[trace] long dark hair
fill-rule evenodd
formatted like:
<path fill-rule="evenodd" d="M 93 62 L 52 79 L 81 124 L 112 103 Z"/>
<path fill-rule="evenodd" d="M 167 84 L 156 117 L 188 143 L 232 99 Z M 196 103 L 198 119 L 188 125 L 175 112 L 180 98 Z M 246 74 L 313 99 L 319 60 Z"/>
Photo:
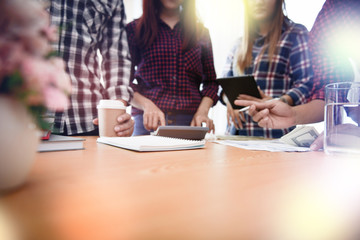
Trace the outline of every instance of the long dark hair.
<path fill-rule="evenodd" d="M 158 34 L 158 22 L 160 15 L 161 8 L 162 6 L 160 0 L 143 0 L 143 14 L 139 19 L 138 23 L 136 27 L 135 40 L 138 46 L 143 49 L 149 47 L 155 40 Z M 202 30 L 202 25 L 197 18 L 196 13 L 195 0 L 184 0 L 182 6 L 181 16 L 180 20 L 182 24 L 184 32 L 184 37 L 182 47 L 183 51 L 184 50 L 188 49 L 194 45 L 199 38 Z"/>

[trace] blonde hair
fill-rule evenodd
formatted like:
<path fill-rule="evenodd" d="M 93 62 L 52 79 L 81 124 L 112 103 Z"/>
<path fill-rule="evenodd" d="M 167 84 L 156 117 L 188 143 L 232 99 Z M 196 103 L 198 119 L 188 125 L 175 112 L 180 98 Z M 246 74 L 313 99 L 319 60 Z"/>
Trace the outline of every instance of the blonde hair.
<path fill-rule="evenodd" d="M 248 0 L 243 0 L 244 6 L 244 35 L 237 54 L 237 67 L 239 68 L 240 72 L 244 72 L 245 68 L 251 66 L 253 59 L 252 55 L 253 43 L 255 39 L 257 28 L 255 21 L 252 19 L 251 14 L 249 7 Z M 270 29 L 266 37 L 265 38 L 265 42 L 262 50 L 258 57 L 260 58 L 268 48 L 268 58 L 271 65 L 272 58 L 277 52 L 277 44 L 281 36 L 282 28 L 285 16 L 283 10 L 285 6 L 284 0 L 277 0 L 274 15 L 271 20 Z"/>

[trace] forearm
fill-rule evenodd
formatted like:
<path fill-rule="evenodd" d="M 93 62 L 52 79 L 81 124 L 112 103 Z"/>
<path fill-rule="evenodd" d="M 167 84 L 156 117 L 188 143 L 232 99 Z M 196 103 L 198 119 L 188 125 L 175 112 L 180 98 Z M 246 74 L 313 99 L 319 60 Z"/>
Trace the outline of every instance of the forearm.
<path fill-rule="evenodd" d="M 312 100 L 311 102 L 293 107 L 293 109 L 295 113 L 296 124 L 307 124 L 312 123 L 319 122 L 324 120 L 324 110 L 325 102 L 322 100 Z"/>
<path fill-rule="evenodd" d="M 152 101 L 144 96 L 138 92 L 134 92 L 134 96 L 131 102 L 131 105 L 139 109 L 144 110 L 148 104 L 152 103 Z"/>
<path fill-rule="evenodd" d="M 213 105 L 214 101 L 209 97 L 205 96 L 206 97 L 203 97 L 201 102 L 197 110 L 197 112 L 202 112 L 208 114 L 208 113 L 210 109 Z"/>
<path fill-rule="evenodd" d="M 125 28 L 125 21 L 124 4 L 121 2 L 117 3 L 114 1 L 112 5 L 112 10 L 111 17 L 109 16 L 108 20 L 101 25 L 101 32 L 98 36 L 109 36 L 109 32 L 111 32 L 111 37 L 99 38 L 102 40 L 98 42 L 99 49 L 103 60 L 101 67 L 104 83 L 104 87 L 109 98 L 112 99 L 116 99 L 120 98 L 126 101 L 130 101 L 133 95 L 133 91 L 130 86 L 131 59 L 130 58 L 127 38 Z"/>

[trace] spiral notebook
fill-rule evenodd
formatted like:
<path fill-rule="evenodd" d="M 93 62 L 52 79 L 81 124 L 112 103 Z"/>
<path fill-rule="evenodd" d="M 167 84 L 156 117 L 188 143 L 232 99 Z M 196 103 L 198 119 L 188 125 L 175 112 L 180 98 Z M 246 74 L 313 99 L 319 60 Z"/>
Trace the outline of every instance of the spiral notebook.
<path fill-rule="evenodd" d="M 195 149 L 204 148 L 205 144 L 205 140 L 191 140 L 176 138 L 172 138 L 160 136 L 145 135 L 147 136 L 120 137 L 101 137 L 97 139 L 97 142 L 121 148 L 137 151 L 143 152 L 162 151 L 184 150 L 191 149 Z"/>

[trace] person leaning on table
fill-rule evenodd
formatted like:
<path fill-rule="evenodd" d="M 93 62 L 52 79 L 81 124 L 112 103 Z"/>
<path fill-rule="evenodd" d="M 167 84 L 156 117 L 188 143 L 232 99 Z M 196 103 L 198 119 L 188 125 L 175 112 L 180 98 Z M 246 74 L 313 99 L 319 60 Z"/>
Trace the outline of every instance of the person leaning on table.
<path fill-rule="evenodd" d="M 261 103 L 252 101 L 238 100 L 234 103 L 243 106 L 247 106 L 251 105 L 249 112 L 254 121 L 258 122 L 260 126 L 272 128 L 282 128 L 296 125 L 297 124 L 307 124 L 322 121 L 324 116 L 324 106 L 325 84 L 336 82 L 354 81 L 354 73 L 349 58 L 353 60 L 356 66 L 360 69 L 360 50 L 359 46 L 360 40 L 360 0 L 327 0 L 324 4 L 322 9 L 319 13 L 310 34 L 309 45 L 312 56 L 312 62 L 314 73 L 313 83 L 314 83 L 311 101 L 303 105 L 292 107 L 280 101 L 276 101 Z M 321 148 L 323 144 L 323 140 L 321 136 L 311 146 L 312 150 L 317 150 Z"/>
<path fill-rule="evenodd" d="M 72 85 L 72 91 L 69 108 L 63 112 L 57 112 L 55 116 L 54 128 L 55 132 L 65 135 L 98 135 L 98 129 L 93 123 L 97 124 L 97 104 L 102 99 L 120 99 L 125 103 L 131 100 L 133 91 L 129 86 L 131 65 L 125 29 L 125 14 L 123 0 L 50 0 L 50 7 L 51 23 L 59 28 L 59 38 L 55 48 L 66 62 L 66 69 L 71 79 Z M 134 123 L 129 114 L 125 113 L 119 116 L 118 120 L 119 124 L 114 129 L 118 136 L 132 136 Z M 98 51 L 101 55 L 103 60 L 99 60 Z M 103 84 L 100 82 L 103 77 Z"/>

